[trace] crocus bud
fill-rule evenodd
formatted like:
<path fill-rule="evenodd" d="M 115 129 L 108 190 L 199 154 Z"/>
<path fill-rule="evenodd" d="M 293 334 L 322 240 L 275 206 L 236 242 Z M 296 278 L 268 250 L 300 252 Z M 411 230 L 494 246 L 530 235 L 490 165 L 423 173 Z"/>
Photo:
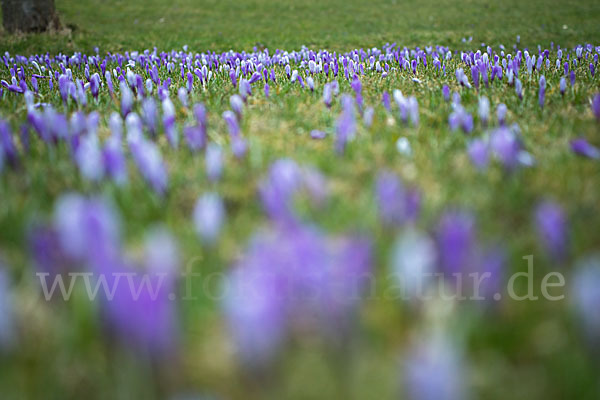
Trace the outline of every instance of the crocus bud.
<path fill-rule="evenodd" d="M 572 151 L 577 154 L 581 156 L 593 159 L 600 160 L 600 149 L 592 145 L 583 138 L 578 138 L 570 141 L 570 146 Z"/>

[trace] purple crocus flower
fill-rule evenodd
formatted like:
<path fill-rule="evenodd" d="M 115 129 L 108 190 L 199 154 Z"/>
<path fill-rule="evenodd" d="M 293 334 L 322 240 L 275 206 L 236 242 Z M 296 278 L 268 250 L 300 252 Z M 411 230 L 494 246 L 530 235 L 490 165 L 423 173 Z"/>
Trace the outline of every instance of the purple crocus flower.
<path fill-rule="evenodd" d="M 286 159 L 281 159 L 274 162 L 270 167 L 268 177 L 259 184 L 259 194 L 265 211 L 272 220 L 285 223 L 295 223 L 295 218 L 292 209 L 291 200 L 293 196 L 300 188 L 302 184 L 302 178 L 301 171 L 297 164 L 292 160 Z"/>
<path fill-rule="evenodd" d="M 303 90 L 305 86 L 304 84 L 304 81 L 301 75 L 298 75 L 297 78 L 297 80 L 300 85 Z"/>
<path fill-rule="evenodd" d="M 205 147 L 207 139 L 205 132 L 200 125 L 195 124 L 184 127 L 183 131 L 186 142 L 189 148 L 192 152 L 196 152 L 200 150 Z"/>
<path fill-rule="evenodd" d="M 398 107 L 400 115 L 400 119 L 404 122 L 408 122 L 408 103 L 407 99 L 403 96 L 402 92 L 398 89 L 394 90 L 392 95 L 395 102 Z"/>
<path fill-rule="evenodd" d="M 114 92 L 114 86 L 113 84 L 111 75 L 109 71 L 106 71 L 105 76 L 105 81 L 108 88 L 109 92 L 111 95 L 112 96 Z"/>
<path fill-rule="evenodd" d="M 477 90 L 479 87 L 480 75 L 479 68 L 475 65 L 474 64 L 471 68 L 472 79 L 475 87 Z"/>
<path fill-rule="evenodd" d="M 328 83 L 324 85 L 323 90 L 323 101 L 325 105 L 329 108 L 331 107 L 333 94 L 332 93 L 332 89 L 331 85 Z"/>
<path fill-rule="evenodd" d="M 469 143 L 467 151 L 470 159 L 474 166 L 478 169 L 483 170 L 487 167 L 489 160 L 489 153 L 487 144 L 483 140 L 479 139 L 474 139 Z"/>
<path fill-rule="evenodd" d="M 322 175 L 320 171 L 315 168 L 306 166 L 301 168 L 302 183 L 304 188 L 309 196 L 312 204 L 318 206 L 324 204 L 327 199 L 329 194 L 328 183 L 326 178 Z"/>
<path fill-rule="evenodd" d="M 98 137 L 94 134 L 82 135 L 75 153 L 75 159 L 81 174 L 86 179 L 92 181 L 98 181 L 103 178 L 105 169 L 104 164 L 103 155 L 99 145 Z"/>
<path fill-rule="evenodd" d="M 570 289 L 574 310 L 582 325 L 584 334 L 589 341 L 591 345 L 597 348 L 600 344 L 598 333 L 600 332 L 600 315 L 598 312 L 598 304 L 600 304 L 600 257 L 597 253 L 584 257 L 576 262 L 574 276 L 571 281 Z"/>
<path fill-rule="evenodd" d="M 200 126 L 205 132 L 206 130 L 208 125 L 207 118 L 207 111 L 205 106 L 202 103 L 198 103 L 194 105 L 193 110 L 193 114 L 196 121 L 199 127 Z"/>
<path fill-rule="evenodd" d="M 231 137 L 236 137 L 240 135 L 240 129 L 236 115 L 232 111 L 226 110 L 228 111 L 223 112 L 222 116 L 228 127 L 229 132 Z"/>
<path fill-rule="evenodd" d="M 153 82 L 150 78 L 146 80 L 145 84 L 147 96 L 152 96 L 153 88 Z"/>
<path fill-rule="evenodd" d="M 56 112 L 49 107 L 45 111 L 46 124 L 50 131 L 49 133 L 54 139 L 67 140 L 69 136 L 69 124 L 66 118 L 66 115 Z M 72 130 L 76 133 L 80 134 L 84 131 L 95 132 L 97 124 L 94 123 L 94 118 L 93 117 L 87 121 L 82 113 L 75 113 L 80 119 L 74 118 L 82 125 L 79 125 L 78 129 Z M 99 115 L 96 113 L 90 113 L 90 117 L 94 115 Z"/>
<path fill-rule="evenodd" d="M 93 97 L 94 97 L 97 101 L 99 92 L 100 84 L 100 77 L 98 73 L 95 73 L 91 76 L 90 81 L 90 91 Z"/>
<path fill-rule="evenodd" d="M 234 87 L 238 86 L 237 85 L 237 80 L 236 73 L 235 69 L 231 68 L 229 72 L 230 79 L 233 86 Z"/>
<path fill-rule="evenodd" d="M 108 124 L 111 134 L 111 136 L 114 136 L 121 140 L 123 135 L 123 121 L 121 117 L 118 113 L 114 112 L 110 115 Z"/>
<path fill-rule="evenodd" d="M 391 112 L 391 102 L 389 93 L 386 91 L 385 90 L 382 96 L 382 103 L 387 111 L 390 112 Z"/>
<path fill-rule="evenodd" d="M 86 263 L 97 262 L 115 254 L 115 251 L 119 249 L 120 237 L 120 222 L 114 210 L 107 202 L 100 198 L 93 198 L 89 199 L 77 194 L 69 193 L 60 197 L 55 204 L 53 218 L 53 228 L 57 234 L 61 249 L 67 257 L 73 260 Z"/>
<path fill-rule="evenodd" d="M 187 108 L 188 106 L 188 94 L 185 88 L 182 87 L 178 89 L 178 93 L 177 95 L 180 102 L 183 106 Z"/>
<path fill-rule="evenodd" d="M 7 88 L 10 92 L 18 93 L 22 93 L 25 91 L 21 87 L 15 84 L 8 84 L 8 82 L 4 80 L 1 81 L 1 82 L 3 86 Z"/>
<path fill-rule="evenodd" d="M 231 108 L 236 115 L 239 122 L 240 121 L 241 121 L 243 113 L 243 101 L 242 97 L 236 94 L 235 94 L 230 97 L 230 104 Z"/>
<path fill-rule="evenodd" d="M 540 78 L 539 83 L 539 96 L 538 96 L 540 108 L 542 108 L 543 110 L 544 105 L 546 86 L 546 80 L 543 74 Z"/>
<path fill-rule="evenodd" d="M 143 121 L 151 135 L 154 137 L 158 130 L 158 114 L 156 104 L 153 98 L 149 97 L 143 100 L 142 105 L 142 117 Z"/>
<path fill-rule="evenodd" d="M 521 81 L 517 78 L 515 81 L 515 91 L 518 97 L 522 100 L 523 96 L 522 91 L 522 85 Z"/>
<path fill-rule="evenodd" d="M 156 144 L 139 136 L 135 138 L 128 139 L 129 145 L 133 159 L 137 166 L 140 173 L 157 194 L 163 195 L 167 189 L 168 179 L 168 174 L 166 166 L 163 160 L 159 149 Z"/>
<path fill-rule="evenodd" d="M 59 91 L 64 104 L 66 105 L 68 99 L 69 93 L 69 85 L 70 81 L 68 77 L 64 75 L 60 75 L 58 79 Z"/>
<path fill-rule="evenodd" d="M 336 151 L 340 154 L 344 152 L 347 142 L 353 137 L 355 130 L 355 122 L 353 114 L 347 112 L 343 112 L 338 118 L 336 122 L 336 138 L 335 145 Z"/>
<path fill-rule="evenodd" d="M 471 214 L 461 211 L 451 211 L 446 213 L 442 216 L 438 225 L 436 234 L 440 267 L 441 271 L 449 277 L 454 274 L 463 272 L 469 267 L 472 261 L 476 247 L 475 219 Z"/>
<path fill-rule="evenodd" d="M 269 91 L 270 87 L 269 87 L 268 83 L 265 83 L 264 88 L 264 93 L 266 98 L 269 98 Z"/>
<path fill-rule="evenodd" d="M 250 241 L 250 245 L 225 282 L 226 294 L 223 303 L 224 312 L 238 353 L 244 365 L 251 368 L 268 364 L 281 348 L 287 335 L 299 328 L 301 332 L 312 331 L 320 334 L 336 343 L 340 343 L 340 336 L 348 334 L 353 315 L 362 296 L 362 290 L 370 275 L 370 244 L 359 238 L 347 238 L 332 240 L 314 228 L 298 225 L 292 228 L 277 226 L 271 231 L 259 231 Z"/>
<path fill-rule="evenodd" d="M 473 129 L 474 124 L 472 115 L 465 110 L 460 104 L 455 106 L 455 110 L 449 115 L 448 121 L 450 129 L 453 131 L 457 130 L 459 127 L 466 133 L 471 133 Z"/>
<path fill-rule="evenodd" d="M 559 261 L 563 260 L 567 252 L 567 218 L 562 208 L 559 204 L 552 201 L 544 201 L 538 205 L 535 211 L 535 223 L 540 243 L 550 256 Z"/>
<path fill-rule="evenodd" d="M 306 82 L 308 86 L 312 93 L 313 90 L 314 92 L 315 85 L 314 81 L 312 77 L 309 76 L 306 78 Z"/>
<path fill-rule="evenodd" d="M 454 91 L 452 94 L 452 106 L 455 107 L 459 105 L 461 105 L 461 96 L 459 92 Z"/>
<path fill-rule="evenodd" d="M 351 83 L 351 86 L 355 93 L 356 99 L 356 104 L 357 104 L 360 111 L 362 114 L 362 106 L 363 108 L 362 99 L 362 85 L 358 77 L 355 77 Z"/>
<path fill-rule="evenodd" d="M 35 226 L 28 235 L 28 240 L 29 248 L 36 271 L 46 277 L 49 277 L 49 281 L 53 282 L 58 275 L 69 272 L 74 266 L 75 261 L 66 254 L 62 248 L 57 231 L 50 226 Z"/>
<path fill-rule="evenodd" d="M 244 158 L 248 150 L 248 144 L 246 140 L 242 137 L 240 136 L 233 136 L 231 139 L 231 150 L 234 156 L 238 159 L 240 159 Z"/>
<path fill-rule="evenodd" d="M 140 99 L 146 96 L 143 78 L 138 74 L 134 74 L 134 79 L 133 84 L 130 83 L 131 86 L 133 90 L 137 92 L 137 98 Z"/>
<path fill-rule="evenodd" d="M 112 258 L 95 268 L 95 272 L 105 279 L 108 287 L 116 289 L 108 296 L 105 291 L 101 293 L 101 315 L 108 331 L 126 348 L 135 350 L 140 356 L 157 362 L 172 357 L 177 349 L 178 335 L 175 303 L 171 300 L 176 291 L 175 279 L 176 271 L 172 271 L 177 264 L 176 255 L 172 238 L 164 234 L 159 236 L 149 237 L 146 241 L 146 258 L 153 261 L 143 270 L 127 263 L 121 255 Z M 160 255 L 158 259 L 153 255 Z"/>
<path fill-rule="evenodd" d="M 37 78 L 34 76 L 32 76 L 31 81 L 32 87 L 34 92 L 37 93 L 39 92 L 39 88 Z"/>
<path fill-rule="evenodd" d="M 15 145 L 11 131 L 10 126 L 6 121 L 0 119 L 0 153 L 2 153 L 3 159 L 5 159 L 13 166 L 17 165 L 18 159 L 18 154 L 17 149 Z"/>
<path fill-rule="evenodd" d="M 441 333 L 437 333 L 420 339 L 418 344 L 411 347 L 403 362 L 403 387 L 408 399 L 413 400 L 461 400 L 469 397 L 466 387 L 465 367 L 459 346 Z"/>
<path fill-rule="evenodd" d="M 213 193 L 206 193 L 199 197 L 196 203 L 193 214 L 193 220 L 196 232 L 205 243 L 210 244 L 214 243 L 219 237 L 225 218 L 225 208 L 221 198 L 217 193 L 211 192 Z"/>
<path fill-rule="evenodd" d="M 487 277 L 487 279 L 482 279 L 477 286 L 477 289 L 473 288 L 472 294 L 483 297 L 485 299 L 493 299 L 497 301 L 494 296 L 502 290 L 503 281 L 506 264 L 506 255 L 503 247 L 495 246 L 480 252 L 477 262 L 470 274 L 476 273 L 478 277 Z"/>
<path fill-rule="evenodd" d="M 442 87 L 442 94 L 445 101 L 448 102 L 450 99 L 450 90 L 447 84 Z"/>
<path fill-rule="evenodd" d="M 600 160 L 600 149 L 592 145 L 584 138 L 577 138 L 570 141 L 570 146 L 572 151 L 577 154 L 581 156 L 593 159 Z"/>
<path fill-rule="evenodd" d="M 114 134 L 107 139 L 102 153 L 105 173 L 112 178 L 117 185 L 122 185 L 126 183 L 128 179 L 127 174 L 128 176 L 126 160 L 122 147 L 121 136 L 116 134 Z"/>
<path fill-rule="evenodd" d="M 415 221 L 419 214 L 420 202 L 420 194 L 416 191 L 407 190 L 398 176 L 392 172 L 386 171 L 382 171 L 377 174 L 375 191 L 379 214 L 381 220 L 385 225 L 392 226 L 396 226 Z"/>
<path fill-rule="evenodd" d="M 566 81 L 565 77 L 561 77 L 559 86 L 561 95 L 564 96 L 565 92 L 566 92 Z"/>
<path fill-rule="evenodd" d="M 377 177 L 376 184 L 376 195 L 380 217 L 383 223 L 390 226 L 399 225 L 405 222 L 404 196 L 405 190 L 403 185 L 399 178 L 394 174 L 390 172 L 380 172 Z"/>
<path fill-rule="evenodd" d="M 262 77 L 260 73 L 258 72 L 254 72 L 251 77 L 249 81 L 249 84 L 252 84 L 262 79 Z"/>
<path fill-rule="evenodd" d="M 239 93 L 243 100 L 245 101 L 249 95 L 250 96 L 252 92 L 250 84 L 247 80 L 241 78 L 239 88 Z"/>
<path fill-rule="evenodd" d="M 25 154 L 29 153 L 31 140 L 30 137 L 31 136 L 30 131 L 30 127 L 27 123 L 23 123 L 20 128 L 20 134 L 19 138 L 24 152 Z M 0 157 L 3 157 L 3 152 L 0 151 L 1 156 Z M 1 160 L 0 162 L 0 166 L 2 164 Z M 0 169 L 1 171 L 1 166 Z"/>
<path fill-rule="evenodd" d="M 223 301 L 224 313 L 233 338 L 238 356 L 244 364 L 250 367 L 265 365 L 273 358 L 283 343 L 287 328 L 287 304 L 283 301 L 286 290 L 285 277 L 271 272 L 266 268 L 267 264 L 265 257 L 269 257 L 270 245 L 262 240 L 255 240 L 242 261 L 234 268 L 225 281 L 226 295 Z"/>
<path fill-rule="evenodd" d="M 177 148 L 178 142 L 178 133 L 176 123 L 175 108 L 171 100 L 167 96 L 162 100 L 163 118 L 163 123 L 165 134 L 169 143 L 172 148 Z"/>
<path fill-rule="evenodd" d="M 321 130 L 312 130 L 310 134 L 311 138 L 314 139 L 322 139 L 326 137 L 326 132 L 325 132 Z"/>
<path fill-rule="evenodd" d="M 495 156 L 501 161 L 505 168 L 512 169 L 518 165 L 519 161 L 519 154 L 521 151 L 521 146 L 519 141 L 515 134 L 511 129 L 504 127 L 500 127 L 491 133 L 490 140 L 490 147 Z"/>
<path fill-rule="evenodd" d="M 219 180 L 222 174 L 223 166 L 223 152 L 222 147 L 212 142 L 207 145 L 205 156 L 205 167 L 206 173 L 209 179 L 213 182 Z"/>
<path fill-rule="evenodd" d="M 470 88 L 471 88 L 471 84 L 469 82 L 467 77 L 462 68 L 457 68 L 456 72 L 455 73 L 458 83 L 465 87 Z"/>
<path fill-rule="evenodd" d="M 188 94 L 192 92 L 193 91 L 194 77 L 194 76 L 191 71 L 190 73 L 188 70 L 187 75 L 187 90 Z"/>
<path fill-rule="evenodd" d="M 130 89 L 125 82 L 120 82 L 121 100 L 121 113 L 123 117 L 126 117 L 131 111 L 133 107 L 133 95 Z"/>
<path fill-rule="evenodd" d="M 572 69 L 569 76 L 570 80 L 571 86 L 574 86 L 576 81 L 576 77 L 574 69 L 573 71 Z"/>
<path fill-rule="evenodd" d="M 600 121 L 600 93 L 596 94 L 596 96 L 595 94 L 591 103 L 591 107 L 592 111 L 596 118 L 599 123 Z"/>
<path fill-rule="evenodd" d="M 504 103 L 500 103 L 497 107 L 497 117 L 499 125 L 504 126 L 506 122 L 507 107 Z"/>
<path fill-rule="evenodd" d="M 329 83 L 331 84 L 330 85 L 332 90 L 333 95 L 336 96 L 339 94 L 339 85 L 337 81 L 333 81 Z"/>

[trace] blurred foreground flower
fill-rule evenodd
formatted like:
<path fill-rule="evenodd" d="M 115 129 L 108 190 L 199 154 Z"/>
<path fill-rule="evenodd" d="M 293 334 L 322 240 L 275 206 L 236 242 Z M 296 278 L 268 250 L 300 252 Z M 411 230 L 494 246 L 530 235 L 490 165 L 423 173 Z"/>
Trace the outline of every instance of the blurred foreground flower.
<path fill-rule="evenodd" d="M 102 280 L 104 276 L 108 287 L 116 288 L 113 292 L 101 298 L 101 312 L 108 329 L 122 345 L 135 350 L 142 356 L 151 359 L 167 359 L 173 356 L 177 350 L 178 324 L 175 304 L 176 288 L 176 281 L 179 271 L 179 258 L 177 248 L 173 239 L 165 230 L 153 230 L 147 235 L 145 247 L 145 264 L 143 270 L 133 265 L 121 255 L 117 258 L 109 259 L 97 266 L 95 271 Z"/>
<path fill-rule="evenodd" d="M 598 121 L 600 122 L 600 92 L 593 97 L 593 99 L 591 105 L 592 111 Z"/>
<path fill-rule="evenodd" d="M 388 171 L 378 172 L 376 180 L 376 199 L 380 218 L 383 224 L 390 226 L 396 226 L 408 223 L 414 223 L 419 216 L 421 204 L 421 193 L 417 189 L 411 188 L 405 188 L 399 177 L 393 173 Z"/>
<path fill-rule="evenodd" d="M 593 159 L 600 160 L 600 149 L 590 144 L 586 139 L 582 138 L 577 138 L 570 141 L 570 146 L 572 151 L 577 154 L 581 156 Z"/>
<path fill-rule="evenodd" d="M 249 243 L 248 249 L 224 282 L 226 295 L 223 302 L 224 312 L 240 358 L 245 365 L 263 365 L 271 360 L 281 348 L 289 334 L 295 333 L 299 335 L 315 332 L 336 344 L 341 344 L 341 337 L 351 333 L 354 312 L 361 299 L 361 294 L 371 274 L 370 259 L 370 246 L 367 240 L 356 238 L 330 238 L 315 228 L 297 225 L 293 227 L 274 226 L 272 230 L 256 233 Z"/>
<path fill-rule="evenodd" d="M 14 344 L 17 338 L 14 310 L 11 290 L 9 282 L 9 278 L 4 267 L 0 262 L 0 351 L 9 350 Z"/>
<path fill-rule="evenodd" d="M 215 242 L 220 234 L 225 217 L 225 209 L 221 197 L 216 193 L 206 193 L 199 197 L 194 208 L 193 219 L 196 231 L 203 241 L 210 244 Z"/>
<path fill-rule="evenodd" d="M 501 246 L 489 246 L 481 242 L 476 227 L 476 221 L 474 215 L 466 211 L 456 210 L 445 211 L 441 217 L 436 229 L 437 259 L 439 269 L 444 279 L 456 286 L 458 299 L 489 300 L 497 293 L 503 280 L 505 268 L 505 255 Z"/>
<path fill-rule="evenodd" d="M 581 259 L 576 262 L 574 276 L 571 283 L 571 296 L 573 305 L 582 325 L 584 333 L 593 346 L 597 346 L 596 350 L 600 350 L 600 314 L 598 306 L 600 303 L 600 254 L 595 254 Z"/>
<path fill-rule="evenodd" d="M 566 257 L 568 248 L 568 225 L 567 218 L 562 208 L 559 204 L 552 201 L 544 201 L 537 206 L 534 217 L 539 241 L 542 246 L 552 259 L 560 262 Z"/>
<path fill-rule="evenodd" d="M 397 282 L 400 288 L 402 298 L 409 300 L 417 300 L 426 294 L 429 284 L 433 281 L 437 257 L 435 245 L 434 241 L 425 234 L 413 228 L 409 228 L 399 234 L 394 243 L 391 254 L 391 272 L 393 277 Z"/>
<path fill-rule="evenodd" d="M 267 176 L 260 182 L 258 191 L 265 212 L 271 220 L 279 224 L 293 225 L 299 222 L 295 211 L 293 207 L 293 201 L 296 194 L 303 190 L 307 193 L 312 203 L 316 205 L 320 205 L 324 201 L 328 194 L 326 181 L 319 171 L 306 166 L 300 166 L 294 161 L 290 159 L 279 159 L 272 163 Z"/>
<path fill-rule="evenodd" d="M 402 379 L 404 392 L 409 400 L 464 400 L 468 398 L 467 381 L 467 372 L 465 368 L 461 347 L 440 333 L 434 333 L 418 341 L 416 345 L 412 346 L 402 363 L 403 369 Z"/>
<path fill-rule="evenodd" d="M 101 316 L 107 330 L 123 345 L 138 352 L 142 357 L 159 358 L 169 357 L 175 353 L 177 338 L 177 317 L 175 309 L 176 281 L 179 271 L 179 257 L 176 243 L 169 233 L 159 227 L 148 231 L 145 243 L 145 257 L 140 268 L 124 254 L 121 246 L 120 221 L 118 215 L 108 202 L 100 198 L 87 198 L 77 194 L 68 194 L 58 200 L 55 207 L 53 228 L 59 237 L 54 241 L 49 230 L 44 237 L 38 233 L 34 242 L 38 263 L 56 269 L 48 273 L 51 279 L 62 273 L 61 265 L 51 265 L 47 263 L 59 260 L 71 260 L 90 273 L 91 282 L 86 282 L 90 302 L 99 298 L 101 309 Z M 58 245 L 54 250 L 47 247 L 51 244 Z"/>

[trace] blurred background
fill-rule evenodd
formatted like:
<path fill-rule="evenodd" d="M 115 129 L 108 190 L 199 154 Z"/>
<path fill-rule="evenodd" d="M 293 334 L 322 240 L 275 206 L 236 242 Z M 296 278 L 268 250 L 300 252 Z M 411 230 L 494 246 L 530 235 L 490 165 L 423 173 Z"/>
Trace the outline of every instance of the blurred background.
<path fill-rule="evenodd" d="M 178 48 L 186 44 L 197 50 L 225 51 L 230 49 L 251 50 L 254 46 L 292 50 L 305 45 L 315 49 L 346 50 L 353 48 L 367 48 L 387 42 L 400 42 L 408 47 L 429 44 L 463 46 L 462 38 L 472 38 L 476 44 L 483 43 L 493 45 L 513 43 L 519 34 L 523 46 L 535 46 L 553 41 L 564 46 L 593 41 L 598 35 L 600 29 L 596 22 L 600 16 L 600 5 L 593 1 L 535 0 L 525 2 L 514 0 L 495 2 L 475 0 L 375 0 L 367 2 L 356 0 L 314 0 L 292 1 L 259 0 L 247 1 L 223 0 L 202 1 L 198 0 L 86 0 L 56 0 L 55 4 L 65 29 L 53 36 L 35 35 L 24 37 L 2 37 L 0 43 L 4 49 L 14 52 L 91 50 L 96 46 L 113 51 L 152 48 L 167 49 Z"/>

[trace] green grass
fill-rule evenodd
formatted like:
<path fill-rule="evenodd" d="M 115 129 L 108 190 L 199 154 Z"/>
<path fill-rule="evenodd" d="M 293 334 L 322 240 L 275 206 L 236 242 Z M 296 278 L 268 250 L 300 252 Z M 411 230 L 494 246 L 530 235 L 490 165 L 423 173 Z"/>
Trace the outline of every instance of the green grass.
<path fill-rule="evenodd" d="M 68 148 L 60 145 L 52 151 L 35 140 L 31 152 L 16 172 L 5 168 L 0 176 L 0 252 L 16 282 L 15 294 L 20 330 L 18 352 L 0 356 L 0 396 L 11 399 L 144 398 L 154 397 L 153 373 L 126 353 L 114 350 L 103 336 L 94 307 L 81 297 L 67 303 L 48 304 L 39 298 L 25 241 L 32 222 L 49 219 L 56 199 L 66 190 L 105 195 L 113 200 L 122 217 L 127 248 L 136 253 L 149 226 L 163 223 L 174 233 L 180 245 L 184 262 L 203 275 L 226 270 L 241 253 L 254 230 L 267 224 L 255 188 L 273 161 L 284 156 L 318 167 L 330 180 L 331 196 L 324 209 L 302 209 L 303 217 L 334 233 L 361 232 L 373 237 L 378 281 L 384 288 L 387 257 L 396 233 L 379 226 L 373 194 L 374 177 L 383 167 L 397 172 L 408 184 L 422 188 L 424 201 L 419 227 L 431 232 L 441 212 L 452 206 L 473 210 L 483 241 L 504 243 L 509 253 L 508 272 L 525 271 L 523 256 L 534 254 L 537 289 L 543 274 L 559 268 L 569 279 L 574 258 L 600 250 L 599 184 L 600 163 L 575 157 L 567 147 L 570 139 L 581 135 L 600 146 L 600 129 L 590 110 L 589 99 L 600 90 L 600 76 L 591 77 L 584 62 L 577 67 L 577 83 L 562 98 L 558 92 L 559 70 L 546 74 L 548 82 L 546 106 L 542 112 L 537 105 L 538 76 L 522 76 L 525 98 L 519 102 L 512 87 L 497 83 L 478 91 L 458 88 L 455 77 L 456 54 L 443 77 L 430 66 L 419 71 L 420 84 L 412 82 L 412 74 L 397 71 L 384 80 L 372 75 L 362 78 L 364 103 L 375 107 L 374 125 L 368 130 L 359 123 L 357 138 L 342 157 L 333 151 L 333 124 L 340 111 L 338 99 L 330 112 L 321 102 L 324 79 L 318 78 L 315 94 L 287 82 L 281 68 L 268 100 L 255 85 L 245 113 L 241 131 L 251 144 L 247 160 L 237 161 L 228 153 L 223 181 L 210 184 L 204 174 L 204 155 L 193 155 L 183 146 L 174 152 L 162 137 L 159 145 L 169 167 L 169 191 L 164 200 L 152 194 L 130 162 L 130 184 L 127 188 L 85 182 L 72 165 Z M 402 46 L 448 45 L 453 49 L 478 50 L 481 42 L 511 48 L 519 34 L 522 46 L 547 48 L 551 41 L 567 47 L 600 39 L 600 4 L 595 2 L 543 1 L 341 1 L 169 1 L 55 1 L 67 30 L 47 35 L 0 36 L 0 48 L 15 54 L 91 52 L 96 45 L 102 53 L 158 47 L 159 51 L 189 45 L 191 51 L 251 50 L 254 46 L 292 50 L 305 46 L 342 51 L 396 42 Z M 460 304 L 453 318 L 456 334 L 464 339 L 471 365 L 469 383 L 478 398 L 594 399 L 600 394 L 597 366 L 570 311 L 568 300 L 557 302 L 502 302 L 496 309 L 483 311 L 471 304 Z M 267 394 L 246 381 L 235 363 L 216 302 L 201 292 L 197 301 L 181 302 L 183 353 L 171 372 L 159 374 L 161 388 L 215 394 L 223 398 L 343 398 L 336 367 L 325 361 L 319 344 L 306 343 L 288 352 L 282 363 L 281 385 Z M 360 336 L 347 372 L 354 399 L 395 398 L 399 385 L 398 358 L 421 330 L 422 316 L 402 303 L 376 298 L 367 300 L 360 312 Z M 478 95 L 488 96 L 493 110 L 502 101 L 509 107 L 508 120 L 521 126 L 525 148 L 536 158 L 536 167 L 508 174 L 496 163 L 480 174 L 470 164 L 464 148 L 471 137 L 448 130 L 447 119 L 452 107 L 442 99 L 441 88 L 444 84 L 461 93 L 463 106 L 476 116 Z M 554 265 L 537 246 L 532 220 L 533 207 L 543 198 L 553 198 L 564 206 L 570 221 L 571 257 L 565 265 Z M 202 247 L 189 220 L 198 195 L 214 189 L 224 197 L 228 215 L 223 237 L 213 250 Z M 226 144 L 226 128 L 220 116 L 236 91 L 225 77 L 218 77 L 207 89 L 196 88 L 190 102 L 204 102 L 209 112 L 209 136 Z M 395 89 L 418 98 L 421 124 L 416 129 L 391 118 L 380 105 L 381 93 Z M 0 113 L 16 130 L 27 114 L 22 97 L 6 93 L 0 103 Z M 108 115 L 119 108 L 104 92 L 99 105 L 90 104 L 86 110 L 101 112 L 100 135 L 106 137 Z M 402 157 L 394 147 L 399 135 L 410 139 L 414 157 Z M 42 98 L 62 111 L 60 97 L 42 86 Z M 322 129 L 330 133 L 324 141 L 310 140 L 311 129 Z M 189 112 L 178 106 L 178 125 L 192 118 Z M 352 91 L 348 83 L 340 79 L 341 93 Z M 477 119 L 473 137 L 484 133 Z M 7 79 L 9 73 L 1 67 L 0 79 Z M 174 88 L 186 84 L 175 77 Z M 471 44 L 461 40 L 473 36 Z"/>
<path fill-rule="evenodd" d="M 596 22 L 600 17 L 600 5 L 591 1 L 553 1 L 535 0 L 524 2 L 513 0 L 498 2 L 470 0 L 461 1 L 375 0 L 367 3 L 355 0 L 317 0 L 291 1 L 253 0 L 249 1 L 219 0 L 128 1 L 122 0 L 56 0 L 56 6 L 70 31 L 51 35 L 29 35 L 19 38 L 0 37 L 0 46 L 6 50 L 29 53 L 34 51 L 67 52 L 78 50 L 90 51 L 96 46 L 111 51 L 149 48 L 172 49 L 188 44 L 193 50 L 202 51 L 250 50 L 255 46 L 293 50 L 303 45 L 334 50 L 347 50 L 352 48 L 380 46 L 387 41 L 401 43 L 408 46 L 422 46 L 435 44 L 462 46 L 461 38 L 472 36 L 474 45 L 484 42 L 493 45 L 514 43 L 517 35 L 521 36 L 522 44 L 526 46 L 548 45 L 551 40 L 565 46 L 598 39 L 600 28 Z"/>

